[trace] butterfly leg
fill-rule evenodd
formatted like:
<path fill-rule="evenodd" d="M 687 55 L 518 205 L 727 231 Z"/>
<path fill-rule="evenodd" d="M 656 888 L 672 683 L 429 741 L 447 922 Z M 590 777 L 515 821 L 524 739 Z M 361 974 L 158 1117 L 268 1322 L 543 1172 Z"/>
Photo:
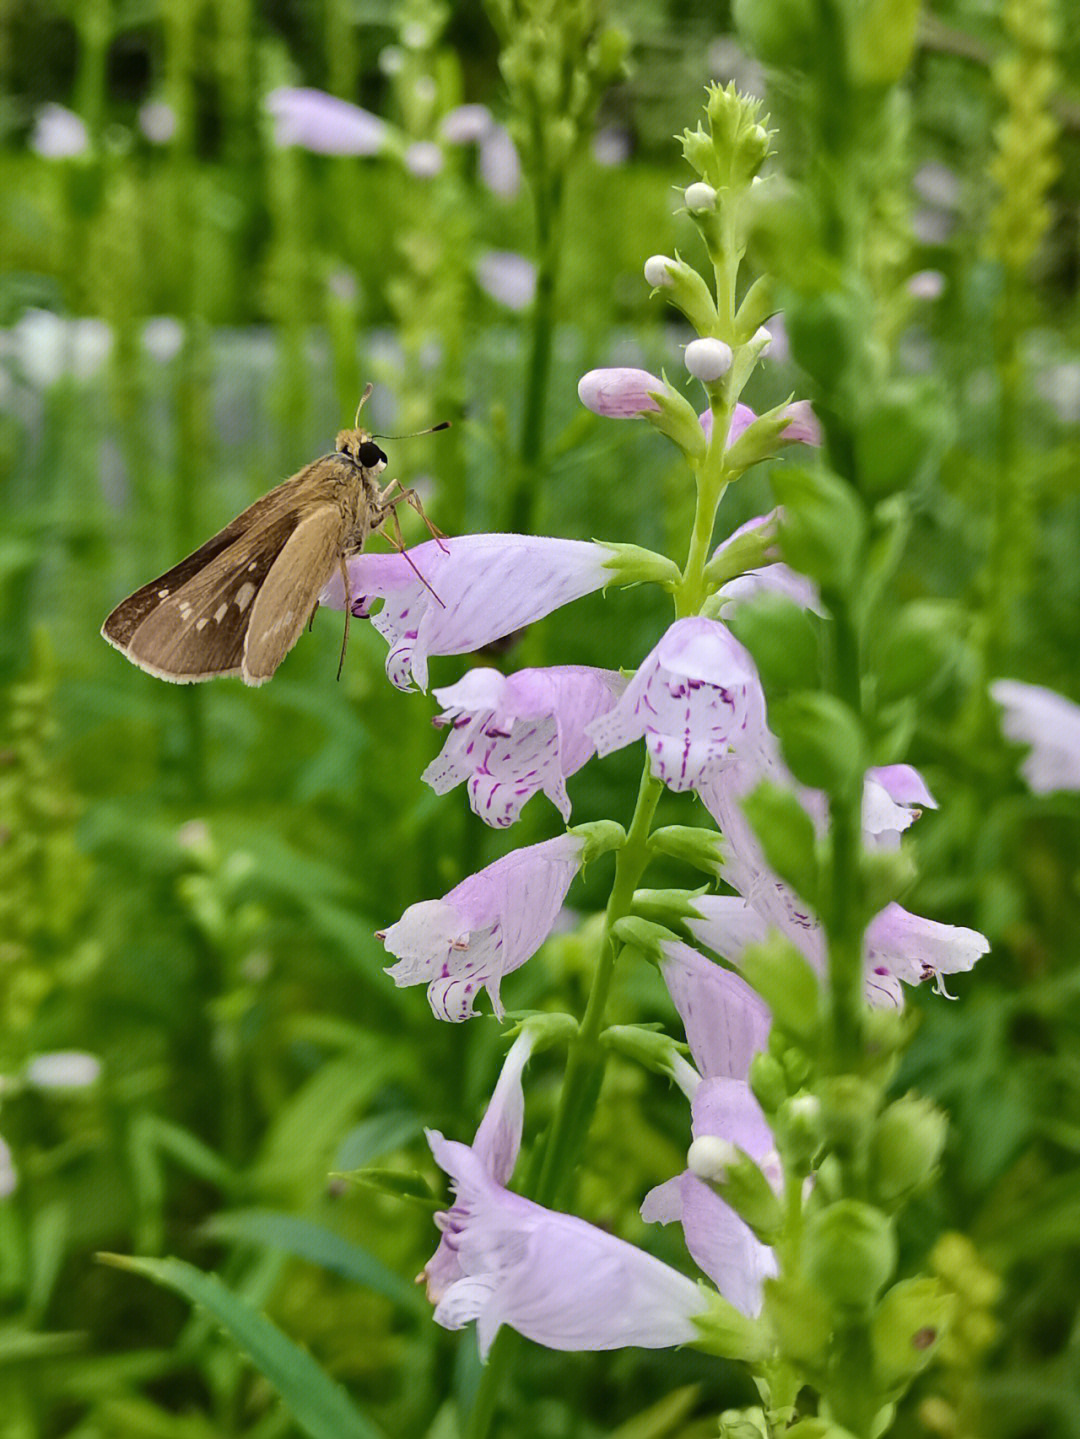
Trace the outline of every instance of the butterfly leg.
<path fill-rule="evenodd" d="M 441 607 L 446 608 L 444 603 L 413 561 L 406 547 L 394 503 L 406 498 L 412 492 L 404 491 L 398 496 L 385 505 L 386 514 L 380 524 L 384 523 L 387 518 L 392 519 L 396 535 L 389 535 L 384 528 L 382 532 L 389 543 L 404 558 L 421 582 Z"/>
<path fill-rule="evenodd" d="M 345 556 L 341 555 L 339 561 L 344 589 L 345 603 L 345 618 L 342 644 L 337 675 L 339 682 L 342 674 L 349 634 L 352 601 L 350 579 Z"/>
<path fill-rule="evenodd" d="M 432 537 L 438 541 L 442 550 L 447 553 L 446 548 L 441 542 L 447 537 L 438 529 L 426 514 L 419 496 L 413 488 L 402 488 L 400 480 L 395 478 L 389 482 L 379 495 L 379 502 L 383 507 L 396 506 L 403 502 L 409 504 L 419 515 L 429 530 Z M 399 489 L 399 494 L 391 496 L 395 486 Z"/>

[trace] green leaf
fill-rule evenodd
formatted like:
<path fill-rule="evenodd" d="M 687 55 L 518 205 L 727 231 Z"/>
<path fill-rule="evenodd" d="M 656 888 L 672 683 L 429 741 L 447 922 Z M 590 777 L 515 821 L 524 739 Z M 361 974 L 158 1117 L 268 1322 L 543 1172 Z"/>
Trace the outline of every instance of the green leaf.
<path fill-rule="evenodd" d="M 297 1216 L 269 1210 L 247 1209 L 218 1214 L 201 1227 L 209 1238 L 276 1248 L 338 1274 L 389 1299 L 412 1314 L 427 1317 L 431 1307 L 418 1289 L 388 1268 L 367 1251 L 323 1226 Z"/>
<path fill-rule="evenodd" d="M 99 1258 L 107 1264 L 139 1274 L 204 1308 L 275 1388 L 301 1428 L 313 1439 L 385 1439 L 381 1431 L 355 1408 L 344 1390 L 322 1370 L 311 1355 L 288 1339 L 275 1325 L 227 1288 L 214 1276 L 174 1258 L 157 1260 L 102 1253 Z"/>

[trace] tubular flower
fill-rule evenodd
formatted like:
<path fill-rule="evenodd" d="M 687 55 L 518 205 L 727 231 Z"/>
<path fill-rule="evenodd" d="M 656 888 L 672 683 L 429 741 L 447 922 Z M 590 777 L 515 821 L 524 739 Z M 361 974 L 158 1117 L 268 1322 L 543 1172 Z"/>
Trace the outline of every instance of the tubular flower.
<path fill-rule="evenodd" d="M 693 1059 L 702 1076 L 746 1079 L 753 1055 L 765 1046 L 771 1021 L 767 1005 L 739 975 L 713 962 L 680 940 L 663 943 L 659 969 L 682 1022 Z M 751 928 L 745 943 L 764 936 L 764 926 L 739 897 L 714 898 L 710 903 L 730 905 L 750 917 Z M 694 907 L 700 907 L 703 901 L 698 898 Z"/>
<path fill-rule="evenodd" d="M 466 780 L 471 809 L 493 828 L 514 824 L 524 803 L 541 789 L 568 821 L 572 810 L 564 781 L 595 753 L 595 745 L 584 726 L 610 709 L 627 682 L 616 672 L 581 666 L 563 666 L 544 669 L 523 669 L 508 677 L 491 668 L 472 669 L 455 685 L 434 691 L 444 711 L 433 723 L 452 728 L 441 754 L 425 770 L 422 777 L 439 795 Z"/>
<path fill-rule="evenodd" d="M 647 411 L 659 411 L 660 407 L 652 395 L 665 389 L 664 381 L 642 369 L 629 367 L 615 367 L 590 370 L 582 377 L 578 385 L 579 398 L 584 406 L 598 415 L 614 418 L 637 418 Z"/>
<path fill-rule="evenodd" d="M 753 1317 L 761 1310 L 763 1281 L 778 1271 L 772 1250 L 756 1238 L 748 1226 L 712 1188 L 688 1170 L 650 1191 L 640 1209 L 645 1222 L 681 1222 L 688 1249 L 697 1264 L 713 1281 L 722 1295 L 744 1314 Z M 709 1136 L 722 1139 L 737 1146 L 762 1166 L 775 1188 L 781 1176 L 769 1128 L 745 1080 L 717 1076 L 704 1079 L 691 1100 L 693 1139 Z"/>
<path fill-rule="evenodd" d="M 461 882 L 440 900 L 423 901 L 409 907 L 401 918 L 378 936 L 399 962 L 386 970 L 399 988 L 423 982 L 428 984 L 428 999 L 436 1018 L 457 1022 L 470 1018 L 480 989 L 487 990 L 496 1016 L 504 1015 L 499 993 L 502 978 L 528 961 L 549 934 L 580 865 L 584 839 L 568 834 L 514 851 Z"/>
<path fill-rule="evenodd" d="M 380 597 L 386 601 L 371 621 L 390 646 L 386 664 L 388 677 L 398 688 L 427 687 L 429 656 L 470 653 L 545 616 L 558 607 L 604 586 L 612 577 L 606 566 L 613 552 L 599 543 L 512 534 L 474 534 L 430 541 L 398 554 L 361 553 L 347 560 L 353 614 L 368 618 L 371 604 Z M 325 588 L 319 600 L 330 608 L 342 609 L 346 600 L 340 573 Z"/>
<path fill-rule="evenodd" d="M 523 1071 L 536 1043 L 536 1033 L 525 1028 L 516 1038 L 507 1055 L 494 1091 L 471 1147 L 472 1153 L 495 1184 L 506 1185 L 512 1175 L 520 1148 L 524 1116 Z M 450 1210 L 435 1215 L 436 1223 L 443 1236 L 434 1255 L 423 1271 L 427 1294 L 432 1303 L 438 1303 L 448 1286 L 464 1276 L 457 1256 L 457 1237 L 466 1217 L 455 1204 Z"/>
<path fill-rule="evenodd" d="M 601 756 L 644 736 L 655 776 L 675 791 L 693 790 L 730 763 L 733 744 L 743 743 L 762 721 L 763 707 L 759 701 L 760 684 L 751 658 L 722 623 L 698 616 L 675 621 L 643 662 L 613 710 L 588 726 Z"/>
<path fill-rule="evenodd" d="M 434 1312 L 437 1323 L 455 1330 L 475 1319 L 481 1357 L 485 1358 L 500 1327 L 505 1323 L 536 1343 L 558 1350 L 604 1350 L 630 1346 L 660 1348 L 690 1342 L 699 1335 L 694 1320 L 707 1312 L 708 1300 L 691 1280 L 645 1252 L 576 1217 L 551 1211 L 498 1185 L 473 1149 L 430 1131 L 427 1136 L 437 1163 L 450 1175 L 457 1196 L 444 1230 L 453 1233 L 454 1254 L 461 1275 L 445 1288 Z"/>
<path fill-rule="evenodd" d="M 359 156 L 379 153 L 387 139 L 387 125 L 379 117 L 337 97 L 312 88 L 279 87 L 266 96 L 266 107 L 274 120 L 274 141 L 280 147 L 296 145 L 316 154 Z"/>
<path fill-rule="evenodd" d="M 1080 707 L 1051 689 L 1012 680 L 997 680 L 989 687 L 993 699 L 1002 709 L 1002 731 L 1010 741 L 1030 746 L 1030 752 L 1021 763 L 1020 772 L 1033 794 L 1045 794 L 1063 790 L 1080 790 Z"/>

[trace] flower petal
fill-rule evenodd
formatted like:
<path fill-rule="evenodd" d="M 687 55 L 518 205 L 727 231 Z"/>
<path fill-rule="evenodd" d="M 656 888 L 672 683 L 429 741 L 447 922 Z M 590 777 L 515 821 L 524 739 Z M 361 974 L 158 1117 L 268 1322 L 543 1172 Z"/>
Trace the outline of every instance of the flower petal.
<path fill-rule="evenodd" d="M 470 1018 L 480 989 L 487 989 L 495 1014 L 503 1014 L 499 993 L 501 978 L 526 962 L 549 934 L 580 864 L 583 842 L 578 836 L 568 834 L 514 851 L 461 882 L 442 899 L 417 903 L 379 936 L 398 962 L 386 971 L 399 987 L 428 982 L 428 999 L 437 1018 L 458 1022 Z"/>
<path fill-rule="evenodd" d="M 387 137 L 387 125 L 379 117 L 337 97 L 312 88 L 280 87 L 266 95 L 265 105 L 275 121 L 275 143 L 281 147 L 297 145 L 314 153 L 330 155 L 374 155 L 382 149 Z"/>
<path fill-rule="evenodd" d="M 1080 707 L 1051 689 L 1012 680 L 997 680 L 990 687 L 992 698 L 1003 708 L 1002 731 L 1014 743 L 1031 745 L 1031 750 L 1021 764 L 1020 771 L 1032 792 L 1042 794 L 1065 790 L 1080 790 Z"/>
<path fill-rule="evenodd" d="M 664 945 L 660 967 L 667 989 L 680 1016 L 695 1063 L 703 1077 L 726 1076 L 745 1079 L 754 1054 L 765 1047 L 771 1020 L 766 1004 L 741 977 L 713 962 L 688 945 L 676 940 Z M 765 933 L 766 925 L 740 898 L 729 901 L 732 909 L 739 908 L 757 932 Z M 703 900 L 697 899 L 694 905 L 701 907 Z"/>
<path fill-rule="evenodd" d="M 354 614 L 366 615 L 372 600 L 381 596 L 386 601 L 371 621 L 390 646 L 387 675 L 398 688 L 427 687 L 429 656 L 470 653 L 545 616 L 558 607 L 602 587 L 610 578 L 610 550 L 599 543 L 509 534 L 473 534 L 420 544 L 404 554 L 361 553 L 347 560 Z M 340 575 L 335 575 L 321 594 L 321 603 L 331 608 L 344 609 L 344 590 Z"/>

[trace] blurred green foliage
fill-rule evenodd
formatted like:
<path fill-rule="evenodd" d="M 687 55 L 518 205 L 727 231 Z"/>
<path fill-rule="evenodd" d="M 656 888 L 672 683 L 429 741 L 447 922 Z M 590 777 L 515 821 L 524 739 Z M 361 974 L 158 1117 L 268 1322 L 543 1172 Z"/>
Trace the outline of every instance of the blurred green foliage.
<path fill-rule="evenodd" d="M 333 0 L 252 6 L 245 0 L 9 0 L 0 7 L 0 682 L 1 1127 L 19 1183 L 0 1205 L 0 1436 L 15 1439 L 296 1434 L 273 1391 L 200 1314 L 140 1278 L 94 1263 L 94 1251 L 179 1256 L 219 1276 L 317 1357 L 386 1436 L 454 1435 L 453 1402 L 476 1385 L 475 1343 L 437 1330 L 403 1284 L 435 1248 L 429 1210 L 328 1176 L 370 1164 L 437 1181 L 420 1132 L 428 1124 L 467 1137 L 490 1093 L 501 1050 L 489 1019 L 459 1031 L 433 1023 L 422 993 L 392 989 L 374 931 L 513 845 L 558 832 L 557 815 L 538 798 L 512 837 L 482 830 L 458 793 L 438 802 L 418 777 L 438 746 L 431 700 L 387 685 L 379 637 L 355 624 L 342 682 L 333 682 L 340 631 L 324 612 L 268 688 L 164 686 L 126 663 L 97 636 L 109 607 L 329 444 L 370 376 L 376 426 L 398 431 L 452 417 L 451 434 L 394 445 L 390 461 L 447 529 L 505 526 L 530 324 L 481 289 L 474 266 L 485 250 L 532 252 L 529 196 L 492 194 L 464 148 L 426 181 L 388 159 L 349 159 L 275 148 L 262 97 L 279 83 L 317 85 L 433 136 L 439 115 L 466 99 L 503 111 L 495 37 L 479 4 Z M 883 153 L 879 235 L 882 312 L 918 395 L 933 394 L 942 419 L 910 443 L 939 449 L 940 478 L 922 486 L 901 576 L 905 600 L 965 599 L 977 618 L 914 721 L 911 753 L 943 807 L 919 822 L 920 912 L 985 929 L 994 946 L 953 1006 L 919 993 L 923 1022 L 904 1078 L 952 1110 L 943 1183 L 903 1241 L 917 1252 L 940 1227 L 968 1232 L 987 1266 L 1006 1282 L 1001 1330 L 975 1336 L 902 1421 L 908 1433 L 1080 1435 L 1080 1027 L 1079 802 L 1024 794 L 989 711 L 974 726 L 964 706 L 980 676 L 1014 675 L 1080 698 L 1080 316 L 1076 305 L 1080 34 L 1067 25 L 1054 36 L 1057 179 L 1034 260 L 1008 270 L 996 255 L 1008 198 L 985 179 L 1007 100 L 990 66 L 1024 39 L 1024 7 L 956 0 L 927 15 L 910 82 L 913 155 Z M 588 153 L 568 172 L 537 517 L 542 532 L 664 546 L 685 531 L 691 504 L 651 429 L 594 421 L 576 404 L 576 378 L 594 363 L 676 364 L 687 335 L 647 303 L 643 259 L 696 243 L 669 186 L 683 179 L 670 135 L 690 121 L 705 80 L 758 73 L 732 37 L 725 6 L 628 0 L 617 11 L 632 40 L 632 75 L 605 96 L 598 121 L 629 154 L 614 167 Z M 749 1401 L 739 1376 L 694 1353 L 552 1356 L 527 1350 L 505 1432 L 524 1436 L 705 1436 L 718 1409 Z M 641 1194 L 682 1166 L 684 1111 L 631 1067 L 614 1064 L 581 1184 L 586 1215 L 683 1263 L 679 1236 L 640 1223 Z M 663 606 L 634 590 L 551 617 L 495 663 L 624 663 L 650 646 Z M 579 936 L 565 936 L 513 978 L 513 1007 L 579 1006 L 588 962 Z M 618 754 L 572 780 L 575 819 L 628 818 L 637 756 Z M 76 109 L 91 133 L 86 154 L 52 161 L 28 148 L 36 111 L 48 101 Z M 83 1089 L 45 1090 L 26 1078 L 32 1056 L 75 1049 L 100 1058 L 101 1079 Z M 613 1019 L 670 1018 L 658 979 L 643 970 L 622 975 Z M 436 82 L 435 109 L 416 122 L 384 57 L 396 45 Z M 1022 495 L 1023 552 L 1005 572 L 988 563 L 1003 543 L 998 486 Z M 800 374 L 782 352 L 748 397 L 760 410 L 800 389 Z M 729 529 L 771 505 L 766 476 L 751 475 L 729 497 Z M 149 99 L 173 106 L 176 137 L 152 145 L 136 117 Z M 549 1118 L 555 1083 L 537 1062 L 526 1138 Z M 603 902 L 605 874 L 590 874 L 570 898 L 583 913 Z M 930 269 L 944 277 L 940 299 L 912 298 L 906 277 Z M 466 662 L 439 661 L 434 682 L 450 683 Z"/>

